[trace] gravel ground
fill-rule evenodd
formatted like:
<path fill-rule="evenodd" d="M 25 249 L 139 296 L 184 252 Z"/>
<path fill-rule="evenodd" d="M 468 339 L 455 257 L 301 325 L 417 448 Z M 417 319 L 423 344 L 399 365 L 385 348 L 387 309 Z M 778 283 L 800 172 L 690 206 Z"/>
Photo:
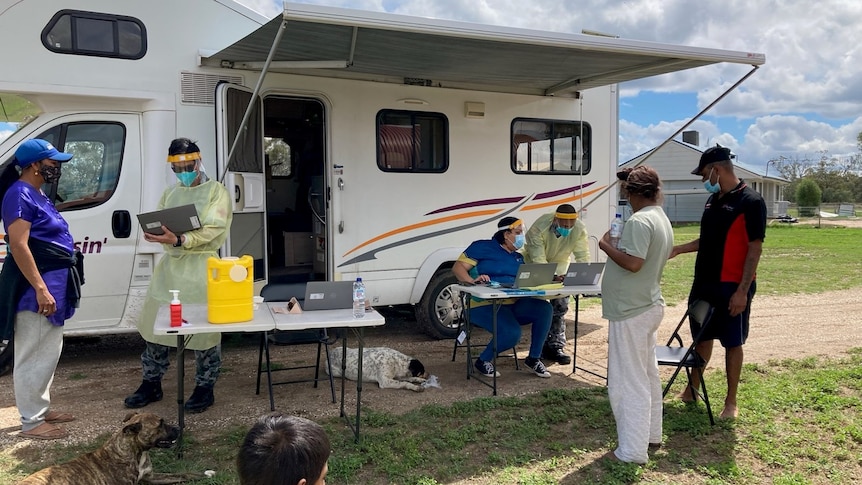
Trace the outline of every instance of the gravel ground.
<path fill-rule="evenodd" d="M 73 412 L 79 419 L 64 425 L 71 433 L 66 443 L 86 441 L 117 428 L 128 410 L 123 407 L 123 398 L 135 390 L 140 381 L 139 355 L 144 345 L 138 335 L 119 335 L 94 339 L 68 339 L 52 386 L 52 409 Z M 862 312 L 862 288 L 811 295 L 755 298 L 750 337 L 745 347 L 745 362 L 765 362 L 775 359 L 828 355 L 861 345 L 862 330 L 857 318 Z M 463 350 L 452 363 L 452 341 L 434 341 L 415 331 L 412 313 L 389 310 L 386 327 L 366 331 L 366 345 L 391 347 L 421 360 L 428 371 L 438 377 L 441 387 L 418 393 L 405 390 L 381 390 L 372 382 L 363 387 L 363 408 L 398 413 L 430 403 L 447 403 L 490 395 L 489 389 L 475 382 L 465 380 Z M 204 413 L 186 416 L 187 430 L 201 437 L 234 424 L 249 424 L 258 416 L 270 410 L 265 388 L 259 396 L 255 394 L 257 337 L 232 335 L 225 338 L 223 373 L 217 385 L 215 405 Z M 518 395 L 549 388 L 567 388 L 602 385 L 602 381 L 579 371 L 572 375 L 570 366 L 550 365 L 551 379 L 539 379 L 523 369 L 516 371 L 512 362 L 504 359 L 499 362 L 499 395 Z M 275 388 L 276 408 L 281 411 L 313 418 L 338 416 L 340 406 L 330 403 L 328 385 L 294 384 Z M 595 299 L 581 307 L 578 346 L 578 364 L 604 375 L 607 355 L 607 329 Z M 20 448 L 44 446 L 44 442 L 22 439 L 17 436 L 20 426 L 13 396 L 11 375 L 0 377 L 0 446 Z M 176 421 L 176 369 L 172 366 L 164 381 L 165 399 L 144 409 Z M 314 357 L 311 346 L 275 348 L 272 360 L 287 363 L 307 361 Z M 683 314 L 683 307 L 667 307 L 659 336 L 666 339 Z M 186 359 L 186 398 L 190 394 L 194 364 L 190 352 Z M 347 382 L 347 411 L 355 409 L 355 383 Z M 718 345 L 710 368 L 723 367 L 724 352 Z M 527 343 L 526 334 L 520 346 L 523 354 Z M 340 383 L 336 380 L 336 392 L 340 393 Z"/>

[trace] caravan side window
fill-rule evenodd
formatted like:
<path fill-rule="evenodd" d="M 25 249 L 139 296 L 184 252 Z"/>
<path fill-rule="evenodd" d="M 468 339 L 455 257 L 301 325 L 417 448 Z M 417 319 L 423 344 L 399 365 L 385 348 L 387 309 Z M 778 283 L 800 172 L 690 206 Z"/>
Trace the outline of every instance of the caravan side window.
<path fill-rule="evenodd" d="M 516 173 L 565 174 L 588 174 L 591 168 L 591 129 L 589 124 L 583 122 L 518 118 L 513 121 L 511 127 L 511 168 Z"/>
<path fill-rule="evenodd" d="M 141 21 L 133 17 L 75 10 L 61 10 L 54 15 L 42 31 L 41 38 L 44 46 L 54 52 L 66 54 L 106 57 L 125 59 L 141 59 L 147 52 L 146 29 Z"/>
<path fill-rule="evenodd" d="M 442 113 L 390 110 L 382 110 L 377 115 L 377 162 L 380 169 L 387 172 L 432 173 L 442 173 L 448 169 L 448 119 Z"/>
<path fill-rule="evenodd" d="M 121 168 L 126 130 L 122 123 L 82 122 L 59 125 L 36 136 L 50 142 L 60 150 L 75 155 L 72 159 L 62 165 L 62 175 L 57 184 L 46 187 L 48 192 L 58 210 L 77 210 L 97 206 L 108 200 L 113 194 L 118 184 Z"/>

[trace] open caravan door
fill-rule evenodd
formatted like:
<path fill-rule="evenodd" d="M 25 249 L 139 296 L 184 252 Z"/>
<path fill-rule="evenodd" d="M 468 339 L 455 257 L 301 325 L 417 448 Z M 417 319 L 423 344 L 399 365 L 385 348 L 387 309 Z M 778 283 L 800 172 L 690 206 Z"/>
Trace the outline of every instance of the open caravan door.
<path fill-rule="evenodd" d="M 268 277 L 267 272 L 265 185 L 264 164 L 263 123 L 260 97 L 256 99 L 245 127 L 240 132 L 240 127 L 252 96 L 252 90 L 225 82 L 216 88 L 216 143 L 217 173 L 232 197 L 233 218 L 226 244 L 226 254 L 232 256 L 250 255 L 254 261 L 253 271 L 255 281 L 265 282 Z"/>

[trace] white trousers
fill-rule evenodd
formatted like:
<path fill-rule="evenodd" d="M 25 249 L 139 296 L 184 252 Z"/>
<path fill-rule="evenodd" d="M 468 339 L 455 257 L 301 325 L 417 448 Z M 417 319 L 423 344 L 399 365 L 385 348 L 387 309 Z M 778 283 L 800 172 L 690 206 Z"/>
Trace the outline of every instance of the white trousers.
<path fill-rule="evenodd" d="M 656 305 L 645 312 L 627 320 L 609 322 L 608 393 L 617 428 L 618 444 L 615 454 L 621 461 L 644 464 L 648 461 L 648 443 L 661 443 L 662 437 L 662 391 L 655 354 L 656 336 L 664 314 L 664 306 Z"/>
<path fill-rule="evenodd" d="M 14 364 L 13 379 L 16 404 L 21 417 L 22 431 L 28 431 L 42 424 L 50 406 L 50 389 L 63 346 L 63 326 L 53 326 L 45 317 L 34 312 L 25 311 L 16 313 L 14 341 Z"/>

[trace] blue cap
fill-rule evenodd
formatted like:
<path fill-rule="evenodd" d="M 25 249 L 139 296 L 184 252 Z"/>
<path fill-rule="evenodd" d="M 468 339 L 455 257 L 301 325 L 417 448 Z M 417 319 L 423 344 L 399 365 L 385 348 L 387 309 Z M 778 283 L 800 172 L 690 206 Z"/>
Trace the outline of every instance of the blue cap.
<path fill-rule="evenodd" d="M 16 162 L 19 167 L 24 168 L 38 161 L 49 159 L 60 162 L 65 162 L 71 159 L 74 155 L 61 152 L 48 142 L 41 139 L 30 139 L 21 144 L 17 149 L 15 153 Z"/>

